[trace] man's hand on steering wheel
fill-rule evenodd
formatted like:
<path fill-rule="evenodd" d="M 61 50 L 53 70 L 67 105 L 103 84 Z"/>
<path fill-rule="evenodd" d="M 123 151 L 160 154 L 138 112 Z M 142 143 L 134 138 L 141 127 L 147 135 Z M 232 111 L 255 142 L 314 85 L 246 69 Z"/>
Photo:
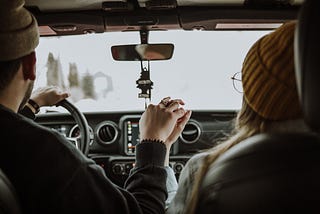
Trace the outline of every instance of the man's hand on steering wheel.
<path fill-rule="evenodd" d="M 32 94 L 30 98 L 31 99 L 39 105 L 39 107 L 47 106 L 51 106 L 56 105 L 56 104 L 64 99 L 68 98 L 70 95 L 71 94 L 67 92 L 60 89 L 59 87 L 55 86 L 46 86 L 48 87 L 43 87 L 39 88 L 32 92 Z"/>
<path fill-rule="evenodd" d="M 86 155 L 88 155 L 89 150 L 90 136 L 89 127 L 86 119 L 82 112 L 78 109 L 73 104 L 65 99 L 71 95 L 67 92 L 63 92 L 59 87 L 53 86 L 46 86 L 48 87 L 37 88 L 32 94 L 30 98 L 32 100 L 40 107 L 45 106 L 51 106 L 55 105 L 64 107 L 71 114 L 78 126 L 80 130 L 80 138 L 67 138 L 67 140 L 73 144 Z"/>

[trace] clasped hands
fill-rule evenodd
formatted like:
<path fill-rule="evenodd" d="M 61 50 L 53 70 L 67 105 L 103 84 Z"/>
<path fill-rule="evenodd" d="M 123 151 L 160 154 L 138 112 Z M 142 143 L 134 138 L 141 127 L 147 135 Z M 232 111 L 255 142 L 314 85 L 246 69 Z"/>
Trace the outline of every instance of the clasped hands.
<path fill-rule="evenodd" d="M 172 101 L 170 97 L 163 98 L 158 105 L 150 104 L 146 110 L 143 114 L 139 122 L 140 132 L 140 139 L 142 140 L 146 139 L 155 140 L 159 140 L 164 142 L 168 150 L 170 150 L 171 145 L 175 142 L 183 130 L 191 115 L 191 111 L 180 107 L 185 104 L 182 99 L 173 99 Z"/>

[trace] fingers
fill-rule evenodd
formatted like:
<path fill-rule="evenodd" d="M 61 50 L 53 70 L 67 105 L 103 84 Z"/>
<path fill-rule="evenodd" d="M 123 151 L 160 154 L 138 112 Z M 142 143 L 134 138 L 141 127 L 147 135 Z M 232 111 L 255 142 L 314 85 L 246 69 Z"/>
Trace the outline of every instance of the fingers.
<path fill-rule="evenodd" d="M 52 106 L 64 99 L 68 98 L 70 95 L 71 94 L 67 92 L 56 86 L 45 86 L 47 87 L 42 87 L 37 89 L 32 93 L 31 98 L 32 99 L 40 106 Z"/>
<path fill-rule="evenodd" d="M 61 101 L 69 97 L 70 95 L 70 93 L 66 92 L 58 91 L 54 91 L 55 95 L 54 95 L 50 98 L 49 97 L 48 102 L 51 104 L 49 105 L 55 105 Z M 50 99 L 50 102 L 49 100 Z"/>
<path fill-rule="evenodd" d="M 184 105 L 186 103 L 182 102 L 184 101 L 180 99 L 177 99 L 169 101 L 168 106 L 167 104 L 167 108 L 169 111 L 173 111 L 172 112 L 177 110 L 178 108 L 179 110 L 180 105 Z"/>
<path fill-rule="evenodd" d="M 184 101 L 181 99 L 173 99 L 175 100 L 170 100 L 168 104 L 169 105 L 174 104 L 172 103 L 177 103 L 181 105 L 185 105 Z"/>
<path fill-rule="evenodd" d="M 177 125 L 182 131 L 189 120 L 191 116 L 192 112 L 191 110 L 187 110 L 185 114 L 178 120 L 178 123 Z"/>
<path fill-rule="evenodd" d="M 65 92 L 60 94 L 61 100 L 64 99 L 68 98 L 70 95 L 69 93 Z"/>
<path fill-rule="evenodd" d="M 178 108 L 178 109 L 173 111 L 173 113 L 177 119 L 177 121 L 178 123 L 180 119 L 181 120 L 182 117 L 186 114 L 186 110 L 183 108 Z"/>
<path fill-rule="evenodd" d="M 170 135 L 167 139 L 166 144 L 168 144 L 170 146 L 177 140 L 191 116 L 192 112 L 193 111 L 188 110 L 181 118 L 179 118 L 177 122 L 175 127 Z"/>
<path fill-rule="evenodd" d="M 166 107 L 168 104 L 171 98 L 170 97 L 166 97 L 162 99 L 159 104 L 160 107 Z"/>
<path fill-rule="evenodd" d="M 183 108 L 180 108 L 180 105 L 185 105 L 184 101 L 181 99 L 175 99 L 171 100 L 170 96 L 163 98 L 160 102 L 158 106 L 163 109 L 165 108 L 165 111 L 173 113 L 173 116 L 174 114 L 175 118 L 179 118 L 183 116 L 186 112 Z"/>
<path fill-rule="evenodd" d="M 170 107 L 172 105 L 177 105 L 175 104 L 183 105 L 185 104 L 183 100 L 181 99 L 177 99 L 171 100 L 171 96 L 170 98 L 169 96 L 164 98 L 160 101 L 159 105 L 162 107 Z"/>

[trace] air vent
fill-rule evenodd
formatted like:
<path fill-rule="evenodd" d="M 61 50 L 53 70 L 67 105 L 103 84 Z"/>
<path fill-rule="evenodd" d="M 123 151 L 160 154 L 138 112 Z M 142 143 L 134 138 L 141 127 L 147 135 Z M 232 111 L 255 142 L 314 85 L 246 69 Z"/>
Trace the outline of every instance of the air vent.
<path fill-rule="evenodd" d="M 193 121 L 189 121 L 186 125 L 183 131 L 180 136 L 181 141 L 187 144 L 191 144 L 194 143 L 198 141 L 201 135 L 201 131 L 200 126 L 197 122 Z"/>
<path fill-rule="evenodd" d="M 97 129 L 96 135 L 97 135 L 98 142 L 102 144 L 103 145 L 108 145 L 114 143 L 118 138 L 119 133 L 117 125 L 114 122 L 110 121 L 106 121 L 101 123 L 100 123 Z"/>

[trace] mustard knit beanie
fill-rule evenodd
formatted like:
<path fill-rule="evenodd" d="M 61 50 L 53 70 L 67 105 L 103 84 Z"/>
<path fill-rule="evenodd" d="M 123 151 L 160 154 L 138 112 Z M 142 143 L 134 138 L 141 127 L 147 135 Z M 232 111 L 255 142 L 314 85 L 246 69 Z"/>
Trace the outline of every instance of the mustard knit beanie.
<path fill-rule="evenodd" d="M 296 84 L 294 68 L 294 55 L 293 51 L 294 47 L 294 38 L 295 22 L 290 22 L 283 25 L 271 33 L 258 40 L 250 49 L 244 61 L 242 71 L 242 81 L 245 99 L 248 104 L 257 114 L 266 119 L 273 120 L 282 120 L 295 119 L 301 116 L 301 111 Z"/>
<path fill-rule="evenodd" d="M 0 61 L 7 61 L 17 59 L 30 53 L 34 51 L 37 46 L 39 42 L 39 34 L 36 21 L 33 15 L 23 7 L 24 3 L 24 0 L 0 0 Z"/>

